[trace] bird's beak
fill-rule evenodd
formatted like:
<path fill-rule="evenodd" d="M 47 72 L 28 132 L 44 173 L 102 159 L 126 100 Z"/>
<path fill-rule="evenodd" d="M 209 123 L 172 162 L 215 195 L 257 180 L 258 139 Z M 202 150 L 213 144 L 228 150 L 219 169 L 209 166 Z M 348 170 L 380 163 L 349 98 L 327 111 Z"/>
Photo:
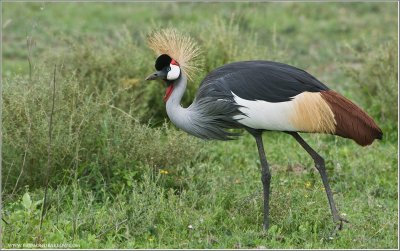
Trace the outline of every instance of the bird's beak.
<path fill-rule="evenodd" d="M 163 71 L 159 71 L 155 72 L 148 76 L 145 80 L 154 80 L 167 77 L 167 74 Z"/>

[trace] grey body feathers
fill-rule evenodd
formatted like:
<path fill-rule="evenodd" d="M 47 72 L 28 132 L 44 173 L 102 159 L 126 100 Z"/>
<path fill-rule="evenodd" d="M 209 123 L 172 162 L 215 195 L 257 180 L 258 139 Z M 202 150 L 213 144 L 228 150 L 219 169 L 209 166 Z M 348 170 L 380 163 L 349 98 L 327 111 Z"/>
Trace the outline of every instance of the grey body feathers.
<path fill-rule="evenodd" d="M 187 80 L 184 74 L 174 83 L 174 90 L 167 102 L 167 113 L 173 123 L 178 127 L 192 135 L 205 139 L 211 139 L 226 140 L 233 139 L 239 135 L 228 130 L 232 128 L 245 128 L 238 120 L 234 119 L 235 115 L 244 114 L 239 111 L 240 106 L 235 102 L 233 93 L 244 99 L 251 100 L 262 100 L 270 102 L 283 102 L 291 100 L 293 97 L 303 92 L 317 92 L 330 89 L 311 75 L 304 71 L 295 67 L 280 63 L 268 61 L 244 61 L 227 64 L 216 69 L 204 78 L 199 88 L 193 103 L 186 109 L 181 107 L 180 102 L 186 88 Z"/>
<path fill-rule="evenodd" d="M 240 134 L 227 131 L 227 129 L 242 127 L 233 117 L 241 113 L 238 109 L 239 107 L 233 99 L 233 95 L 227 95 L 211 89 L 204 89 L 204 91 L 208 91 L 209 95 L 200 99 L 196 99 L 190 107 L 188 107 L 188 110 L 192 111 L 192 115 L 193 126 L 195 130 L 195 133 L 191 132 L 196 136 L 205 139 L 211 139 L 226 140 L 233 139 Z"/>
<path fill-rule="evenodd" d="M 233 117 L 241 113 L 238 109 L 239 107 L 234 100 L 232 94 L 213 88 L 217 86 L 210 83 L 210 85 L 202 85 L 199 89 L 195 100 L 188 108 L 184 108 L 179 104 L 186 88 L 187 81 L 186 76 L 183 74 L 174 84 L 174 89 L 166 104 L 167 113 L 172 122 L 179 128 L 197 137 L 204 139 L 231 140 L 240 135 L 230 131 L 227 129 L 243 127 Z"/>

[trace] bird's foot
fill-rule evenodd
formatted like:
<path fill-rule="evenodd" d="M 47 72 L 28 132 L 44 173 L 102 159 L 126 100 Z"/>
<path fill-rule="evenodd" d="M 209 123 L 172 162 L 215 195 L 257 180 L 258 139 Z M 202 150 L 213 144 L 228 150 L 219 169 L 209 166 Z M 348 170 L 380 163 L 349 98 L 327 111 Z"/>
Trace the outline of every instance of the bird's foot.
<path fill-rule="evenodd" d="M 342 230 L 343 228 L 344 222 L 349 223 L 351 223 L 348 220 L 343 217 L 342 217 L 338 215 L 334 218 L 334 221 L 336 225 L 330 237 L 329 236 L 330 240 L 332 237 L 332 239 L 337 235 L 338 231 Z"/>
<path fill-rule="evenodd" d="M 338 215 L 337 215 L 334 220 L 334 221 L 336 224 L 336 230 L 342 230 L 343 228 L 343 226 L 344 222 L 349 223 L 350 223 L 347 219 Z"/>

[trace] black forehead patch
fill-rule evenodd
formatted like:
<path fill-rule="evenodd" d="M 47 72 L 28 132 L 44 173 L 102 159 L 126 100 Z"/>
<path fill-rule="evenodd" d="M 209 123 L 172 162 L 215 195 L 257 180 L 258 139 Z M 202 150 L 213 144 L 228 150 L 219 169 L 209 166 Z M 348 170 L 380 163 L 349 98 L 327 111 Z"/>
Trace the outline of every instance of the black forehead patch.
<path fill-rule="evenodd" d="M 164 54 L 160 55 L 156 60 L 155 65 L 156 70 L 161 70 L 165 67 L 170 65 L 172 58 L 166 54 Z"/>

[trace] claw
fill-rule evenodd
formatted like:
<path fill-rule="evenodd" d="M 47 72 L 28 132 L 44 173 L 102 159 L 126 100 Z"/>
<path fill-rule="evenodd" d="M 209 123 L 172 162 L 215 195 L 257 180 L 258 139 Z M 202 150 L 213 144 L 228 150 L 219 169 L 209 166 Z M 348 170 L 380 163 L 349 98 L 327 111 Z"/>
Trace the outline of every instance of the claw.
<path fill-rule="evenodd" d="M 335 220 L 334 220 L 336 224 L 336 226 L 332 234 L 332 236 L 336 236 L 338 231 L 342 230 L 343 228 L 343 222 L 350 223 L 349 220 L 346 219 L 340 216 L 337 216 Z"/>

